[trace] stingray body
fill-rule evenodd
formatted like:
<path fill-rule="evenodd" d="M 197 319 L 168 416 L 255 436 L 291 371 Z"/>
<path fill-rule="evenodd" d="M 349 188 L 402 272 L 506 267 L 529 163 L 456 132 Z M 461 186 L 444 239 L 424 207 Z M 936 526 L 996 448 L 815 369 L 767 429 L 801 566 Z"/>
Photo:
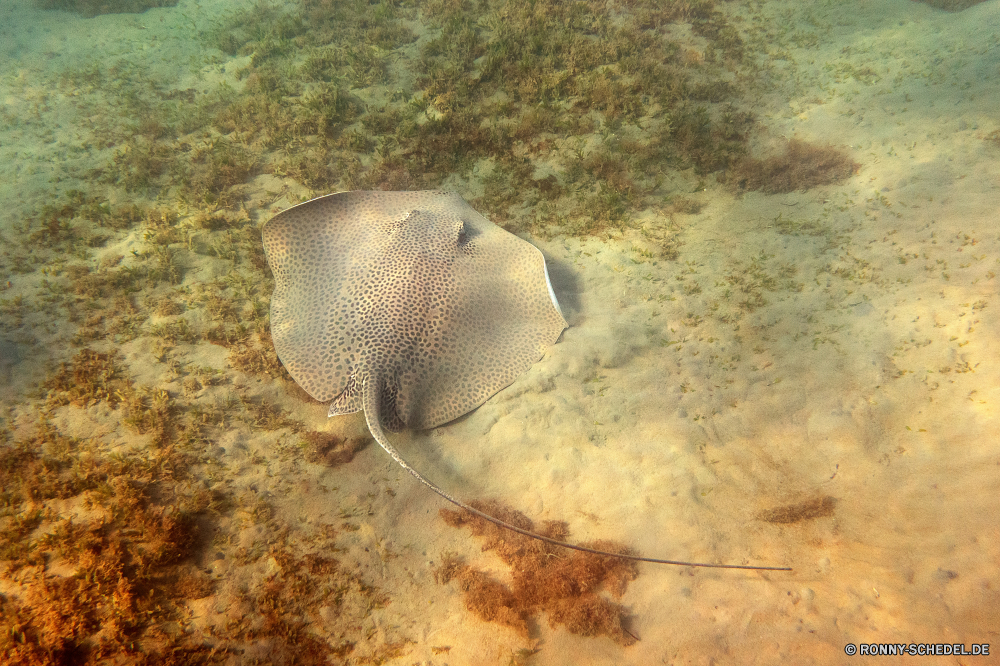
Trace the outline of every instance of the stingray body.
<path fill-rule="evenodd" d="M 276 282 L 271 305 L 271 331 L 277 354 L 296 382 L 315 399 L 330 403 L 330 416 L 363 411 L 373 437 L 402 467 L 439 495 L 462 508 L 513 531 L 566 547 L 606 555 L 621 556 L 558 541 L 523 530 L 466 505 L 426 480 L 403 459 L 383 431 L 433 428 L 470 412 L 531 367 L 566 327 L 540 250 L 490 222 L 454 193 L 439 191 L 409 192 L 353 192 L 332 194 L 289 208 L 265 223 L 262 233 L 265 252 Z M 631 559 L 678 564 L 692 563 L 627 556 Z M 735 565 L 698 565 L 730 568 L 758 568 Z"/>
<path fill-rule="evenodd" d="M 530 244 L 489 222 L 456 194 L 444 192 L 345 192 L 316 199 L 286 210 L 268 222 L 263 229 L 265 251 L 276 280 L 271 307 L 272 334 L 277 353 L 294 379 L 315 399 L 331 403 L 331 416 L 363 409 L 362 375 L 377 385 L 378 418 L 389 430 L 433 428 L 469 412 L 526 371 L 559 336 L 566 325 L 549 284 L 543 255 Z"/>

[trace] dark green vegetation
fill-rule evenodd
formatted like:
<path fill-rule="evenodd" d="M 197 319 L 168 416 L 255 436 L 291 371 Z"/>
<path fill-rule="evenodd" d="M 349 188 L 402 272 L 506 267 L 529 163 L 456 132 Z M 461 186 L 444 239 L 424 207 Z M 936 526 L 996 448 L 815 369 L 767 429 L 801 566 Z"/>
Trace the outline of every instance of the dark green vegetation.
<path fill-rule="evenodd" d="M 177 5 L 177 0 L 36 0 L 36 5 L 43 9 L 71 11 L 90 17 L 102 14 L 127 13 L 141 13 L 151 8 L 164 7 L 172 7 Z"/>
<path fill-rule="evenodd" d="M 936 8 L 954 12 L 961 11 L 981 3 L 985 0 L 916 0 L 930 5 Z"/>
<path fill-rule="evenodd" d="M 253 55 L 245 75 L 248 95 L 221 116 L 219 130 L 278 152 L 266 168 L 321 192 L 343 189 L 416 189 L 448 186 L 468 189 L 475 206 L 510 229 L 586 234 L 627 226 L 633 214 L 681 194 L 664 186 L 667 174 L 687 173 L 693 190 L 698 178 L 737 166 L 748 189 L 786 192 L 786 178 L 767 163 L 744 158 L 755 117 L 741 101 L 742 89 L 754 80 L 754 54 L 748 54 L 740 34 L 712 2 L 517 1 L 429 2 L 419 13 L 401 6 L 303 1 L 300 14 L 282 14 L 264 4 L 243 12 L 208 38 L 229 54 Z M 825 165 L 829 155 L 791 147 L 797 167 L 806 166 L 814 177 L 795 183 L 793 189 L 824 184 L 851 174 Z M 409 46 L 415 38 L 403 20 L 416 15 L 437 28 L 430 38 Z M 666 38 L 668 26 L 689 25 L 692 36 L 683 42 Z M 394 62 L 408 63 L 416 80 L 401 75 Z"/>
<path fill-rule="evenodd" d="M 415 37 L 403 20 L 418 14 L 402 6 L 303 1 L 300 14 L 283 14 L 263 4 L 239 14 L 209 38 L 231 55 L 252 55 L 244 97 L 218 118 L 220 132 L 236 134 L 242 141 L 278 151 L 268 168 L 321 192 L 342 189 L 415 189 L 440 187 L 445 181 L 482 191 L 473 204 L 508 227 L 541 231 L 552 225 L 573 234 L 625 226 L 631 214 L 670 194 L 662 185 L 664 171 L 692 169 L 700 175 L 719 171 L 743 153 L 753 115 L 737 107 L 739 84 L 735 71 L 745 59 L 743 40 L 711 2 L 676 3 L 540 2 L 428 3 L 418 15 L 436 28 L 433 37 L 411 47 Z M 673 23 L 685 23 L 710 45 L 703 51 L 666 39 L 662 29 Z M 404 78 L 393 64 L 406 58 L 416 79 Z M 383 91 L 366 90 L 375 83 L 386 87 Z"/>
<path fill-rule="evenodd" d="M 756 58 L 724 13 L 708 0 L 681 2 L 536 1 L 430 2 L 418 9 L 408 4 L 303 0 L 292 10 L 261 3 L 241 10 L 201 35 L 205 44 L 232 56 L 250 56 L 239 74 L 244 88 L 206 93 L 164 90 L 126 64 L 76 73 L 74 84 L 118 89 L 127 122 L 117 131 L 104 130 L 106 144 L 116 146 L 114 160 L 99 174 L 105 182 L 134 194 L 174 198 L 193 207 L 236 209 L 247 200 L 251 178 L 264 172 L 295 180 L 313 195 L 344 189 L 456 188 L 488 216 L 510 229 L 546 233 L 591 234 L 626 228 L 637 212 L 663 205 L 699 187 L 705 177 L 735 169 L 742 190 L 786 191 L 788 174 L 776 171 L 769 162 L 745 158 L 755 119 L 741 93 L 755 82 Z M 789 153 L 817 177 L 793 185 L 793 189 L 828 183 L 850 173 L 825 166 L 828 157 L 801 144 Z M 433 27 L 420 41 L 411 26 L 414 19 Z"/>

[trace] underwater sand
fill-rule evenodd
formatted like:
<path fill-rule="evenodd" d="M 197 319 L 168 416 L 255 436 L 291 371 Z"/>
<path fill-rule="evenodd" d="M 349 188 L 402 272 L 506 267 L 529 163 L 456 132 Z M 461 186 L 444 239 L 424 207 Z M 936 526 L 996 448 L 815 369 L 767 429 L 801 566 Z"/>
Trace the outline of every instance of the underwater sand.
<path fill-rule="evenodd" d="M 468 416 L 435 431 L 392 435 L 404 457 L 435 483 L 462 498 L 497 498 L 536 519 L 568 520 L 572 541 L 614 540 L 652 557 L 794 567 L 792 572 L 723 571 L 643 564 L 624 596 L 635 646 L 575 635 L 538 617 L 530 640 L 469 614 L 457 586 L 435 584 L 434 569 L 448 551 L 504 579 L 507 567 L 466 533 L 447 526 L 438 515 L 443 504 L 372 444 L 343 466 L 327 468 L 285 454 L 289 434 L 235 429 L 208 448 L 234 492 L 251 488 L 274 506 L 273 519 L 304 534 L 349 516 L 359 529 L 338 537 L 339 561 L 392 599 L 365 617 L 364 633 L 372 643 L 402 643 L 398 664 L 544 664 L 875 663 L 843 655 L 846 643 L 991 643 L 1000 652 L 1000 512 L 1000 305 L 995 274 L 1000 268 L 1000 145 L 983 139 L 1000 128 L 1000 1 L 992 0 L 954 15 L 903 0 L 893 2 L 761 5 L 775 32 L 773 75 L 785 83 L 758 101 L 766 135 L 848 147 L 861 169 L 846 183 L 793 194 L 733 196 L 714 184 L 691 196 L 706 207 L 679 219 L 682 243 L 677 261 L 643 259 L 649 241 L 635 230 L 613 239 L 530 239 L 545 253 L 570 329 L 527 374 Z M 82 19 L 17 2 L 1 10 L 4 128 L 0 137 L 0 194 L 6 221 L 69 186 L 104 155 L 101 149 L 73 149 L 80 112 L 64 94 L 50 98 L 33 81 L 40 71 L 110 50 L 173 68 L 198 46 L 183 40 L 180 8 L 206 20 L 222 3 L 87 19 L 88 39 L 74 36 Z M 0 374 L 7 417 L 16 423 L 20 392 L 40 378 L 46 357 L 37 350 L 73 333 L 70 323 L 50 322 L 30 339 L 0 342 Z M 216 595 L 191 603 L 190 625 L 199 629 L 225 615 L 224 591 L 274 575 L 279 563 L 264 556 L 254 567 L 236 567 L 226 558 L 205 563 L 219 584 Z M 366 435 L 362 415 L 326 420 L 326 407 L 290 399 L 282 383 L 259 388 L 311 428 L 349 437 Z M 138 383 L 174 387 L 140 338 L 121 347 Z M 83 436 L 114 423 L 114 414 L 65 407 L 54 420 L 66 434 Z M 786 523 L 765 521 L 768 510 L 826 500 L 827 514 Z M 193 361 L 228 372 L 224 349 L 203 344 L 190 351 Z M 311 609 L 311 630 L 322 637 L 330 609 Z M 926 663 L 990 663 L 987 658 L 934 657 Z M 266 526 L 242 531 L 243 540 L 267 542 Z M 175 75 L 182 90 L 198 79 L 181 67 Z M 818 35 L 817 43 L 795 46 L 796 31 Z M 202 275 L 221 270 L 206 259 Z M 14 30 L 14 16 L 34 32 Z"/>

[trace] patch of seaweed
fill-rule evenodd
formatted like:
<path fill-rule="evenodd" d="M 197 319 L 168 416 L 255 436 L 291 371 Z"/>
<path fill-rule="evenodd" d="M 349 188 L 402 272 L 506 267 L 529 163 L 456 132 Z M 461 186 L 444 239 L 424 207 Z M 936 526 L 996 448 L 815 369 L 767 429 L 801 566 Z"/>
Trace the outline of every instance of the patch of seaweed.
<path fill-rule="evenodd" d="M 256 340 L 249 337 L 234 343 L 230 349 L 229 359 L 233 368 L 244 373 L 276 377 L 289 378 L 274 350 L 273 345 L 270 341 L 270 334 L 258 336 Z"/>
<path fill-rule="evenodd" d="M 729 187 L 737 191 L 759 191 L 769 194 L 786 193 L 839 182 L 855 174 L 860 167 L 847 153 L 831 146 L 818 146 L 796 139 L 788 142 L 785 152 L 762 160 L 749 156 L 736 160 L 726 173 L 723 180 Z"/>
<path fill-rule="evenodd" d="M 128 385 L 113 354 L 97 352 L 91 349 L 82 349 L 68 362 L 61 364 L 53 375 L 46 379 L 43 386 L 49 390 L 49 403 L 57 405 L 72 404 L 76 406 L 86 406 L 94 402 L 105 401 L 113 405 L 121 401 L 121 390 Z"/>
<path fill-rule="evenodd" d="M 177 0 L 36 0 L 36 4 L 40 9 L 71 11 L 78 13 L 86 17 L 91 17 L 103 14 L 122 13 L 141 13 L 151 8 L 166 7 L 172 7 L 177 5 Z"/>
<path fill-rule="evenodd" d="M 167 391 L 136 386 L 115 355 L 84 348 L 43 382 L 49 393 L 43 409 L 82 409 L 100 403 L 119 409 L 123 428 L 152 436 L 151 444 L 107 453 L 101 437 L 81 439 L 64 435 L 43 410 L 34 426 L 22 425 L 15 434 L 0 426 L 0 575 L 6 590 L 0 597 L 0 663 L 12 666 L 45 666 L 115 664 L 213 664 L 231 661 L 234 655 L 253 654 L 257 664 L 379 663 L 402 654 L 403 641 L 371 641 L 364 635 L 360 618 L 388 602 L 388 597 L 333 559 L 335 531 L 329 527 L 309 536 L 308 548 L 287 543 L 288 527 L 282 527 L 270 511 L 255 509 L 251 514 L 259 521 L 274 522 L 271 539 L 262 547 L 228 549 L 215 517 L 239 508 L 224 486 L 205 479 L 202 442 L 225 423 L 216 413 L 172 396 Z M 259 567 L 261 556 L 273 563 L 273 571 L 250 587 L 220 589 L 204 567 L 210 546 L 215 560 L 229 558 L 235 567 Z M 244 419 L 251 427 L 287 427 L 285 413 L 265 403 L 243 399 Z M 213 619 L 200 630 L 191 621 L 189 602 L 215 595 L 226 613 L 212 612 Z M 306 435 L 330 455 L 353 448 Z M 322 624 L 323 635 L 316 635 L 313 627 Z"/>
<path fill-rule="evenodd" d="M 956 12 L 964 10 L 981 3 L 986 0 L 912 0 L 918 2 L 922 2 L 936 8 L 952 12 Z"/>
<path fill-rule="evenodd" d="M 19 594 L 0 596 L 0 661 L 5 664 L 100 664 L 114 655 L 155 658 L 163 636 L 149 630 L 181 618 L 180 590 L 194 598 L 211 593 L 213 585 L 189 560 L 201 538 L 198 516 L 212 504 L 212 494 L 204 487 L 184 492 L 173 480 L 183 478 L 191 459 L 172 451 L 157 451 L 147 459 L 98 457 L 81 441 L 61 435 L 48 421 L 41 420 L 34 434 L 0 450 L 0 472 L 5 498 L 0 534 L 0 559 L 5 560 L 4 578 L 18 572 Z M 44 509 L 45 502 L 85 495 L 90 511 L 87 518 L 60 517 Z M 48 564 L 55 561 L 74 572 L 68 575 L 51 574 Z M 177 648 L 196 648 L 186 638 L 179 638 Z"/>
<path fill-rule="evenodd" d="M 837 500 L 829 495 L 810 499 L 802 502 L 777 507 L 758 513 L 757 518 L 767 522 L 781 524 L 789 524 L 821 517 L 833 516 Z"/>
<path fill-rule="evenodd" d="M 315 431 L 308 431 L 299 434 L 306 449 L 306 458 L 309 462 L 327 465 L 332 467 L 350 462 L 355 454 L 367 446 L 371 439 L 366 438 L 346 438 L 327 433 Z"/>
<path fill-rule="evenodd" d="M 508 626 L 524 636 L 529 636 L 531 618 L 542 612 L 547 613 L 550 626 L 564 625 L 572 633 L 588 636 L 606 636 L 623 645 L 632 645 L 637 639 L 626 629 L 627 617 L 625 607 L 599 593 L 603 590 L 619 600 L 630 582 L 639 576 L 636 562 L 560 548 L 504 529 L 469 512 L 443 509 L 440 514 L 452 527 L 467 527 L 474 535 L 485 538 L 483 550 L 493 550 L 511 569 L 512 581 L 509 585 L 470 565 L 454 554 L 446 554 L 435 573 L 436 580 L 443 584 L 455 580 L 463 592 L 467 609 L 484 620 Z M 546 521 L 535 531 L 532 521 L 516 510 L 493 501 L 470 503 L 475 508 L 516 526 L 559 540 L 565 540 L 568 535 L 567 523 L 560 521 Z M 611 541 L 596 541 L 582 545 L 611 552 L 631 553 L 626 547 Z"/>
<path fill-rule="evenodd" d="M 693 167 L 699 176 L 725 169 L 745 154 L 754 116 L 736 106 L 742 89 L 724 73 L 745 60 L 746 44 L 714 2 L 670 3 L 628 0 L 625 11 L 603 0 L 569 3 L 547 0 L 527 4 L 497 0 L 476 3 L 432 2 L 420 6 L 303 0 L 283 7 L 260 4 L 236 12 L 204 37 L 226 53 L 251 55 L 251 62 L 240 74 L 245 88 L 205 123 L 241 146 L 261 148 L 259 167 L 276 175 L 291 177 L 317 192 L 335 189 L 420 189 L 440 187 L 447 178 L 471 179 L 477 168 L 486 175 L 483 211 L 510 228 L 559 226 L 562 233 L 586 235 L 623 229 L 633 214 L 662 194 L 664 164 L 677 171 Z M 689 23 L 692 33 L 710 42 L 698 50 L 664 38 L 661 29 L 671 23 Z M 553 174 L 535 178 L 538 160 L 556 150 L 574 151 L 579 155 Z M 417 39 L 405 22 L 416 18 L 430 24 L 432 33 L 415 58 L 401 48 Z M 250 163 L 231 180 L 200 188 L 216 202 L 256 169 Z M 366 87 L 401 83 L 389 102 L 366 104 Z M 395 82 L 398 58 L 411 63 L 419 74 L 414 82 Z M 540 199 L 571 210 L 564 216 L 528 213 Z"/>

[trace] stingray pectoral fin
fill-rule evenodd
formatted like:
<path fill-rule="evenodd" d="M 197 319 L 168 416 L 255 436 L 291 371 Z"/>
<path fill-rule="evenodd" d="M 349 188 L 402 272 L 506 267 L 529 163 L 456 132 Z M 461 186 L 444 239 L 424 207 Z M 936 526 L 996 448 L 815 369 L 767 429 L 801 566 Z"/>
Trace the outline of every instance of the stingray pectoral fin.
<path fill-rule="evenodd" d="M 564 315 L 553 288 L 548 270 L 547 264 L 544 260 L 544 255 L 543 257 L 543 266 L 547 289 L 551 301 L 559 315 L 564 317 Z"/>
<path fill-rule="evenodd" d="M 405 470 L 413 476 L 422 484 L 443 498 L 462 509 L 501 527 L 528 537 L 561 547 L 597 555 L 629 560 L 662 564 L 709 568 L 784 571 L 790 571 L 791 567 L 778 567 L 701 563 L 653 558 L 604 551 L 557 540 L 518 527 L 481 511 L 453 497 L 426 479 L 406 462 L 393 445 L 389 442 L 381 425 L 379 403 L 380 387 L 378 379 L 369 375 L 361 381 L 362 387 L 361 392 L 366 421 L 371 433 L 380 446 Z"/>

